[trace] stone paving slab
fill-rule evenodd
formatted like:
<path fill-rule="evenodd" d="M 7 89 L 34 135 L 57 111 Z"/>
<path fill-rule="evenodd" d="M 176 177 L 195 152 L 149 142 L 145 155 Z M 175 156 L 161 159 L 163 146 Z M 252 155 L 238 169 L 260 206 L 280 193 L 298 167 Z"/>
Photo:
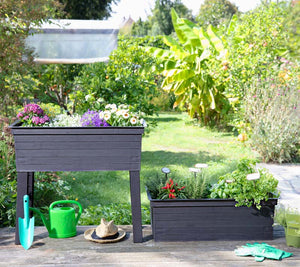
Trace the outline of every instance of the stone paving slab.
<path fill-rule="evenodd" d="M 35 227 L 35 236 L 33 245 L 28 251 L 24 250 L 22 246 L 14 244 L 14 228 L 4 228 L 0 229 L 0 266 L 129 266 L 165 266 L 169 265 L 176 266 L 228 266 L 232 267 L 249 266 L 300 266 L 300 249 L 289 247 L 286 246 L 283 229 L 279 227 L 274 227 L 274 239 L 265 242 L 280 249 L 294 253 L 293 257 L 284 259 L 282 261 L 266 260 L 261 263 L 255 262 L 254 257 L 239 257 L 234 254 L 234 249 L 249 242 L 252 243 L 256 241 L 212 241 L 190 242 L 154 242 L 152 238 L 150 226 L 143 226 L 144 243 L 133 243 L 132 236 L 132 226 L 119 226 L 128 232 L 125 240 L 117 243 L 107 244 L 100 244 L 85 240 L 83 236 L 84 231 L 95 226 L 78 226 L 78 236 L 64 239 L 55 239 L 49 238 L 45 227 Z"/>

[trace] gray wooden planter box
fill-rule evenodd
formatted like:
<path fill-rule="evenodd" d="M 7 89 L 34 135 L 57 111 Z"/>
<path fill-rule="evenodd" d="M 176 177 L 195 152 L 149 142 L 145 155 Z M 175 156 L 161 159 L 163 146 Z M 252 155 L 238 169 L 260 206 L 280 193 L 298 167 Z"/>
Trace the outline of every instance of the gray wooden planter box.
<path fill-rule="evenodd" d="M 277 199 L 271 199 L 266 202 L 262 203 L 262 207 L 260 211 L 253 207 L 235 207 L 236 202 L 233 200 L 211 199 L 187 200 L 188 199 L 181 200 L 177 199 L 171 200 L 161 200 L 153 199 L 148 193 L 148 197 L 150 201 L 152 233 L 155 241 L 190 241 L 213 240 L 268 240 L 273 239 L 273 227 L 272 229 L 274 208 L 277 203 Z"/>
<path fill-rule="evenodd" d="M 141 147 L 142 135 L 144 131 L 144 127 L 20 127 L 18 123 L 15 123 L 10 126 L 15 142 L 16 167 L 18 174 L 17 217 L 23 217 L 23 195 L 28 194 L 30 198 L 30 206 L 33 202 L 34 172 L 39 171 L 109 171 L 126 170 L 130 172 L 130 181 L 134 242 L 142 242 L 141 210 L 140 209 L 140 178 L 141 156 Z M 18 230 L 16 226 L 16 243 L 18 243 Z"/>
<path fill-rule="evenodd" d="M 140 170 L 141 152 L 141 143 L 142 135 L 144 131 L 144 127 L 63 127 L 59 128 L 45 127 L 20 127 L 12 125 L 11 129 L 14 136 L 15 143 L 16 161 L 17 171 L 23 172 L 40 171 L 84 171 L 107 170 Z"/>

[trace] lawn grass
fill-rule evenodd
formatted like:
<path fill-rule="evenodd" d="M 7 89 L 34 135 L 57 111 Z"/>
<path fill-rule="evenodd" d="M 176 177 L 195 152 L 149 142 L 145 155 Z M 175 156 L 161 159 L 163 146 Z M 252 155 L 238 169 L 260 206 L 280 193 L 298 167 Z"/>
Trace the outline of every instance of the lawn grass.
<path fill-rule="evenodd" d="M 251 149 L 240 142 L 237 139 L 232 133 L 219 132 L 207 128 L 203 128 L 193 125 L 188 117 L 186 113 L 161 113 L 157 119 L 158 124 L 150 133 L 143 137 L 142 144 L 141 179 L 141 197 L 143 205 L 149 205 L 144 186 L 146 180 L 156 175 L 162 175 L 161 170 L 162 167 L 168 167 L 171 171 L 170 177 L 187 177 L 192 176 L 188 169 L 198 163 L 207 163 L 209 166 L 206 172 L 215 182 L 219 176 L 234 169 L 239 159 L 245 157 L 254 159 L 257 155 Z M 73 197 L 78 199 L 84 208 L 100 204 L 105 205 L 113 203 L 130 203 L 129 173 L 126 171 L 122 171 L 114 172 L 75 172 L 63 174 L 65 178 L 71 185 Z"/>

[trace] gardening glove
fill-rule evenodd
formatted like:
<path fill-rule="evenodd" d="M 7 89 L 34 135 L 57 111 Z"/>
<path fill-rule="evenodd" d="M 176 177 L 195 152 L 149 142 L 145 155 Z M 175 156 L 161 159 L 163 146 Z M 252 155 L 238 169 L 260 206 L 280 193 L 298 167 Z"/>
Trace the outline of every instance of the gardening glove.
<path fill-rule="evenodd" d="M 284 258 L 292 256 L 292 253 L 289 253 L 273 247 L 265 243 L 261 243 L 260 245 L 259 243 L 249 244 L 249 243 L 244 246 L 240 248 L 235 250 L 235 254 L 239 256 L 250 256 L 250 255 L 255 257 L 255 260 L 260 262 L 267 258 L 276 260 L 280 260 Z"/>

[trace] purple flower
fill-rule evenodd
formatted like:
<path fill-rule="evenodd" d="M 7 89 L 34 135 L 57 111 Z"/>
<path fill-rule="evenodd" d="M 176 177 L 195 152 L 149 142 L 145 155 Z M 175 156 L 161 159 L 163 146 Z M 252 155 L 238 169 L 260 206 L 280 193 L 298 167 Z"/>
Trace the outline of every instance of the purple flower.
<path fill-rule="evenodd" d="M 110 126 L 104 119 L 100 119 L 98 111 L 92 111 L 88 110 L 87 112 L 83 114 L 81 119 L 82 125 L 83 126 L 101 127 L 105 127 Z"/>

